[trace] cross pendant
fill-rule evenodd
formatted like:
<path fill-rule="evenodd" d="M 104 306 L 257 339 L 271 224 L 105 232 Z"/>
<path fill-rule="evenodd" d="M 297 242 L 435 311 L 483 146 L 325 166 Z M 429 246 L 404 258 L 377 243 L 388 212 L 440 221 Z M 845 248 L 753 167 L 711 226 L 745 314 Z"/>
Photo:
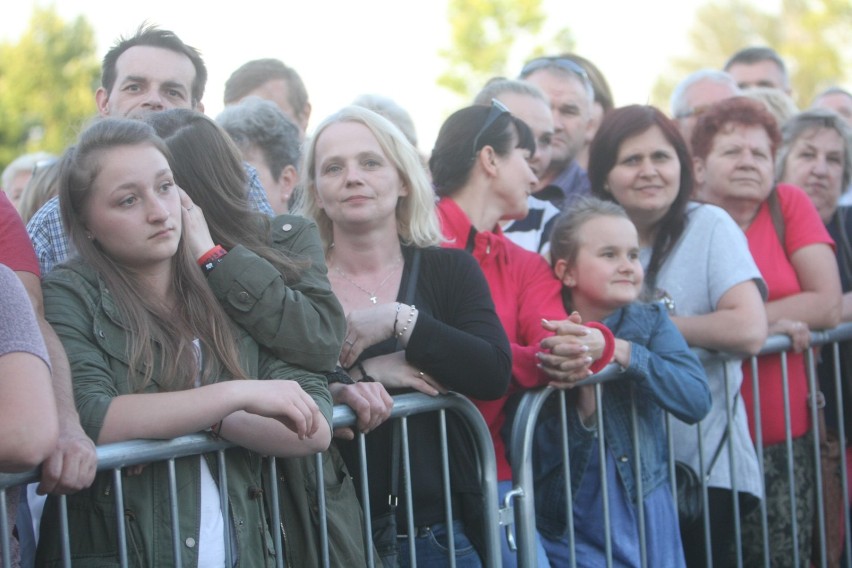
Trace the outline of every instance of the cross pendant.
<path fill-rule="evenodd" d="M 370 298 L 370 300 L 374 305 L 377 304 L 377 297 L 376 295 L 372 295 Z"/>

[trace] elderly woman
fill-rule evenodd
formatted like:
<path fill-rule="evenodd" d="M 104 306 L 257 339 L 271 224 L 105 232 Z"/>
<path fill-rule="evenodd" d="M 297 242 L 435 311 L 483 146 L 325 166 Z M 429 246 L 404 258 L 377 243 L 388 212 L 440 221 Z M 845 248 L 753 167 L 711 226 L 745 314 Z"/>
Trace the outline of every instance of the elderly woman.
<path fill-rule="evenodd" d="M 689 202 L 695 182 L 688 148 L 675 123 L 654 107 L 632 105 L 616 109 L 606 117 L 592 143 L 589 173 L 593 195 L 622 204 L 640 233 L 640 259 L 646 270 L 645 297 L 664 300 L 674 323 L 691 346 L 752 356 L 762 348 L 768 330 L 762 296 L 765 287 L 742 232 L 725 212 L 715 206 Z M 709 514 L 712 555 L 716 566 L 728 566 L 728 551 L 734 539 L 732 462 L 729 458 L 732 454 L 737 488 L 743 504 L 762 496 L 762 485 L 742 399 L 736 395 L 742 381 L 741 363 L 738 359 L 720 358 L 703 361 L 713 399 L 711 411 L 701 423 L 705 472 L 708 478 Z M 675 458 L 701 471 L 697 428 L 674 418 L 671 423 Z M 680 526 L 687 566 L 705 566 L 707 556 L 703 521 Z M 733 426 L 728 440 L 728 408 L 732 409 Z"/>
<path fill-rule="evenodd" d="M 804 189 L 814 204 L 822 220 L 836 244 L 836 256 L 843 292 L 842 321 L 852 321 L 852 239 L 852 207 L 838 205 L 840 196 L 852 179 L 852 129 L 841 116 L 830 110 L 816 109 L 797 114 L 784 124 L 778 155 L 776 174 L 779 181 L 799 186 Z M 835 393 L 833 356 L 824 356 L 818 367 L 822 391 L 829 398 Z M 841 351 L 843 369 L 852 369 L 852 350 L 847 342 Z M 837 408 L 833 403 L 826 406 L 826 419 L 830 425 L 837 426 Z M 846 407 L 852 408 L 849 392 L 844 392 Z M 847 441 L 852 430 L 847 426 Z M 847 425 L 852 417 L 847 411 Z"/>
<path fill-rule="evenodd" d="M 433 396 L 450 390 L 483 400 L 501 399 L 510 381 L 511 352 L 479 265 L 465 252 L 438 248 L 442 241 L 432 190 L 415 149 L 395 126 L 372 111 L 351 105 L 327 118 L 317 129 L 306 151 L 303 171 L 306 180 L 301 202 L 295 209 L 316 220 L 324 246 L 331 285 L 342 304 L 349 324 L 339 362 L 360 382 L 346 390 L 339 383 L 331 386 L 336 401 L 349 403 L 358 413 L 365 430 L 377 429 L 367 439 L 369 494 L 374 529 L 387 524 L 381 519 L 398 518 L 399 536 L 406 536 L 403 498 L 397 511 L 388 505 L 388 494 L 402 480 L 399 460 L 392 460 L 394 444 L 399 444 L 391 424 L 376 427 L 387 415 L 381 400 L 368 390 L 372 380 L 390 390 L 414 389 Z M 472 504 L 482 495 L 471 456 L 475 455 L 462 426 L 449 422 L 454 523 L 446 526 L 441 475 L 435 475 L 435 464 L 440 463 L 440 441 L 436 414 L 411 417 L 408 423 L 412 438 L 410 465 L 417 565 L 449 565 L 448 531 L 454 532 L 456 566 L 481 566 L 476 552 L 478 514 Z M 398 538 L 392 530 L 389 539 L 375 538 L 379 554 L 386 566 L 407 565 L 409 538 Z M 341 451 L 354 474 L 358 469 L 358 447 L 355 443 L 341 444 Z"/>
<path fill-rule="evenodd" d="M 771 564 L 775 566 L 793 565 L 797 549 L 800 563 L 810 558 L 812 521 L 814 505 L 814 466 L 808 409 L 808 387 L 802 351 L 809 346 L 809 330 L 835 327 L 840 320 L 840 283 L 833 251 L 833 242 L 806 194 L 796 186 L 774 183 L 774 156 L 780 137 L 775 120 L 761 103 L 741 96 L 719 102 L 699 118 L 691 138 L 700 199 L 723 207 L 745 233 L 753 256 L 768 287 L 767 315 L 770 333 L 788 334 L 793 340 L 793 351 L 787 354 L 787 390 L 782 381 L 781 355 L 766 355 L 758 358 L 760 424 L 755 423 L 754 408 L 755 391 L 749 364 L 745 364 L 742 396 L 746 403 L 753 435 L 763 444 L 764 472 L 769 528 Z M 757 510 L 744 519 L 743 533 L 745 564 L 761 562 L 763 543 L 759 514 Z M 798 534 L 793 534 L 790 518 L 788 463 L 794 463 Z M 787 437 L 792 438 L 793 456 L 787 456 Z M 785 401 L 789 401 L 789 415 L 785 411 Z"/>

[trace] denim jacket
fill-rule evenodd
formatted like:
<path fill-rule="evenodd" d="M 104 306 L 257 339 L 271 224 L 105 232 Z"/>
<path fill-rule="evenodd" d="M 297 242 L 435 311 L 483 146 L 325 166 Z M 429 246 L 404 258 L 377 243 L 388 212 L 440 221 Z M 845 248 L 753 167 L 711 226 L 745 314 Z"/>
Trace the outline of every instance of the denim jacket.
<path fill-rule="evenodd" d="M 619 477 L 632 501 L 638 500 L 632 431 L 631 407 L 634 399 L 639 433 L 643 498 L 668 479 L 668 456 L 665 426 L 665 410 L 686 423 L 696 423 L 708 413 L 711 405 L 711 396 L 703 367 L 669 317 L 662 305 L 634 303 L 616 311 L 602 322 L 611 329 L 616 337 L 631 342 L 630 365 L 622 371 L 622 378 L 603 386 L 603 418 L 607 449 L 615 458 Z M 560 447 L 562 434 L 558 412 L 547 412 L 553 406 L 547 406 L 536 428 L 534 452 L 535 496 L 538 528 L 545 534 L 557 537 L 565 534 L 566 498 Z M 594 444 L 598 444 L 597 429 L 584 426 L 576 412 L 569 412 L 568 431 L 572 491 L 576 492 L 585 473 Z"/>
<path fill-rule="evenodd" d="M 129 380 L 130 370 L 126 346 L 128 332 L 123 324 L 119 311 L 103 280 L 89 267 L 77 260 L 50 272 L 44 282 L 45 317 L 54 326 L 66 350 L 71 367 L 74 394 L 82 425 L 92 440 L 97 440 L 109 405 L 114 397 L 135 392 Z M 168 566 L 173 564 L 167 462 L 156 462 L 145 467 L 141 474 L 123 478 L 124 510 L 121 516 L 125 526 L 130 567 Z M 273 566 L 273 540 L 268 521 L 269 515 L 264 498 L 262 455 L 240 447 L 226 449 L 227 493 L 231 529 L 236 541 L 236 567 Z M 101 471 L 92 486 L 67 497 L 71 559 L 73 566 L 118 566 L 115 494 L 112 471 Z M 331 397 L 324 377 L 280 361 L 258 345 L 244 330 L 236 329 L 241 364 L 249 377 L 271 380 L 295 380 L 317 403 L 330 425 L 332 412 Z M 200 517 L 200 462 L 196 455 L 175 460 L 178 494 L 180 552 L 184 566 L 197 566 Z M 36 562 L 38 566 L 62 566 L 58 498 L 49 496 L 42 521 Z M 218 467 L 215 455 L 204 455 L 213 476 L 217 480 Z M 160 376 L 156 373 L 144 392 L 158 392 Z"/>

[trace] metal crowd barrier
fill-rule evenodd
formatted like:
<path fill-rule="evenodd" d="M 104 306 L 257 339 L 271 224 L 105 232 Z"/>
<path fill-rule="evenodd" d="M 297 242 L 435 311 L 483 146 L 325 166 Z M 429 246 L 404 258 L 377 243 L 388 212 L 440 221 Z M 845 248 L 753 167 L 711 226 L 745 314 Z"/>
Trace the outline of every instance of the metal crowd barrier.
<path fill-rule="evenodd" d="M 479 477 L 483 487 L 486 536 L 484 564 L 500 568 L 499 516 L 496 465 L 493 446 L 488 429 L 480 413 L 468 399 L 456 394 L 434 397 L 416 393 L 395 396 L 391 420 L 402 421 L 402 463 L 408 472 L 408 449 L 407 418 L 429 412 L 439 413 L 442 459 L 441 473 L 445 492 L 444 499 L 448 527 L 452 526 L 453 518 L 449 480 L 446 412 L 451 412 L 460 417 L 475 441 Z M 232 446 L 229 442 L 214 440 L 204 434 L 194 434 L 167 441 L 138 440 L 98 446 L 98 471 L 111 470 L 114 478 L 121 567 L 129 564 L 123 516 L 122 468 L 164 460 L 168 462 L 170 477 L 169 492 L 172 510 L 174 566 L 181 566 L 180 547 L 177 528 L 177 490 L 175 484 L 174 459 L 216 451 L 220 466 L 219 486 L 222 503 L 227 501 L 224 461 L 226 449 Z M 0 566 L 11 567 L 9 533 L 6 517 L 6 489 L 38 480 L 38 471 L 19 474 L 0 474 Z M 318 509 L 320 513 L 320 537 L 322 566 L 329 566 L 329 547 L 321 454 L 317 454 Z M 381 561 L 373 557 L 369 504 L 369 500 L 364 498 L 365 534 L 368 566 L 381 566 Z M 356 417 L 349 407 L 340 405 L 334 408 L 333 429 L 355 425 Z M 64 566 L 71 567 L 65 500 L 62 496 L 61 501 L 64 559 Z M 356 439 L 361 451 L 360 476 L 362 483 L 362 493 L 366 495 L 367 480 L 364 447 L 365 435 L 358 433 Z M 280 531 L 274 530 L 276 566 L 285 566 Z M 411 502 L 411 488 L 408 482 L 402 491 L 407 501 L 407 527 L 414 526 Z M 277 496 L 273 495 L 272 526 L 278 526 L 280 519 Z M 414 531 L 408 530 L 412 564 L 416 565 L 414 554 Z M 268 462 L 271 479 L 277 479 L 275 459 Z M 231 566 L 232 544 L 226 538 L 226 558 Z M 453 551 L 452 531 L 448 531 L 450 540 L 449 549 Z M 227 508 L 223 508 L 227 526 Z M 455 560 L 451 554 L 451 566 Z"/>
<path fill-rule="evenodd" d="M 537 567 L 536 542 L 537 538 L 533 470 L 533 440 L 539 415 L 550 397 L 559 397 L 559 412 L 563 434 L 561 450 L 568 510 L 566 514 L 567 540 L 573 562 L 576 566 L 570 468 L 567 434 L 567 412 L 572 410 L 564 391 L 548 388 L 527 393 L 521 398 L 507 445 L 512 464 L 514 485 L 508 517 L 504 530 L 513 531 L 518 550 L 518 564 L 522 567 Z M 842 369 L 839 342 L 852 339 L 852 323 L 845 323 L 831 330 L 811 332 L 812 346 L 805 354 L 809 393 L 818 389 L 815 350 L 821 347 L 821 358 L 833 358 L 835 370 L 832 385 L 822 385 L 829 405 L 833 405 L 839 426 L 837 430 L 841 452 L 842 493 L 845 530 L 843 537 L 845 541 L 844 558 L 846 566 L 852 566 L 852 547 L 848 514 L 849 492 L 845 453 L 844 412 L 843 395 L 851 387 L 846 383 L 852 369 Z M 792 343 L 787 335 L 769 337 L 759 355 L 781 353 L 787 452 L 787 473 L 790 479 L 790 511 L 792 537 L 796 536 L 795 485 L 788 384 L 787 378 L 786 353 L 792 349 Z M 815 477 L 817 521 L 814 526 L 820 551 L 821 567 L 826 567 L 826 533 L 819 442 L 818 437 L 813 435 L 813 448 L 816 471 Z M 620 379 L 619 367 L 613 364 L 578 384 L 594 385 L 597 404 L 597 431 L 603 429 L 602 395 L 607 383 Z M 697 427 L 700 464 L 704 510 L 704 536 L 707 552 L 707 566 L 713 566 L 708 518 L 708 497 L 701 434 L 701 423 Z M 756 424 L 755 445 L 763 484 L 764 463 L 761 439 L 757 360 L 754 356 L 751 360 L 755 407 L 752 415 Z M 605 560 L 607 566 L 613 566 L 612 551 L 613 534 L 608 521 L 607 493 L 605 470 L 602 464 L 605 527 L 600 527 L 605 536 Z M 739 499 L 733 498 L 735 546 L 737 567 L 743 566 Z M 763 564 L 768 568 L 770 564 L 766 502 L 761 499 L 759 506 L 763 539 Z M 728 436 L 726 442 L 730 465 L 733 495 L 737 494 L 737 479 L 734 475 L 735 455 L 731 446 L 732 418 L 729 403 L 727 417 Z M 816 397 L 809 397 L 811 433 L 817 432 L 818 420 Z M 639 532 L 642 560 L 645 567 L 643 515 L 640 502 L 638 506 Z M 702 361 L 709 357 L 733 359 L 729 355 L 699 351 Z M 674 480 L 674 462 L 671 437 L 669 437 L 670 475 Z M 809 565 L 811 559 L 800 559 L 796 549 L 793 560 L 795 566 Z M 634 431 L 634 457 L 637 468 L 641 458 Z M 600 436 L 599 445 L 602 463 L 604 454 L 604 438 Z M 675 484 L 672 480 L 672 489 L 675 494 Z"/>

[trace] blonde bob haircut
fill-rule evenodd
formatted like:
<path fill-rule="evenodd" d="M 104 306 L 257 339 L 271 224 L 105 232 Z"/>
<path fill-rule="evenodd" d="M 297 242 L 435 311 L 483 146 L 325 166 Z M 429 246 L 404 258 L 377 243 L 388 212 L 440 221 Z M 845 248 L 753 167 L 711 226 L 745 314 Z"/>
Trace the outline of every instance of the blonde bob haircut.
<path fill-rule="evenodd" d="M 403 245 L 421 247 L 438 246 L 443 241 L 435 205 L 436 198 L 417 150 L 410 143 L 399 129 L 388 120 L 375 112 L 358 106 L 347 106 L 324 120 L 316 130 L 306 149 L 302 166 L 303 186 L 293 212 L 313 219 L 317 224 L 327 252 L 333 241 L 332 221 L 319 206 L 317 198 L 316 145 L 326 128 L 336 123 L 347 122 L 362 124 L 372 132 L 386 156 L 395 167 L 404 185 L 408 190 L 408 194 L 399 198 L 396 208 L 397 233 Z"/>

